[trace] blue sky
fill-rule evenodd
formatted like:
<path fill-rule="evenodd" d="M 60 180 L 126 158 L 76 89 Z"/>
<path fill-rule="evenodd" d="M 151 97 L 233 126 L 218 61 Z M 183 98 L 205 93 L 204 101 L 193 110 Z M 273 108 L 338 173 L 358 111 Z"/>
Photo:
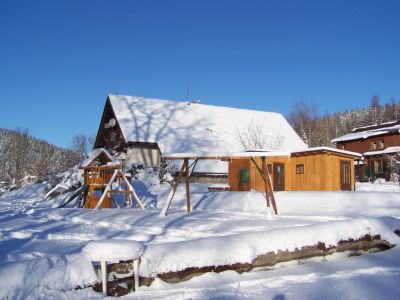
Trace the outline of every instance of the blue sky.
<path fill-rule="evenodd" d="M 190 99 L 200 99 L 203 103 L 280 112 L 287 116 L 293 103 L 300 99 L 317 102 L 321 111 L 335 111 L 368 106 L 373 94 L 378 94 L 383 103 L 391 98 L 400 99 L 400 1 L 140 1 L 15 1 L 0 1 L 0 95 L 1 110 L 0 127 L 10 128 L 21 127 L 29 129 L 31 134 L 61 146 L 68 146 L 72 136 L 79 133 L 96 134 L 107 93 L 114 93 L 180 100 L 186 100 L 186 87 L 189 83 Z"/>

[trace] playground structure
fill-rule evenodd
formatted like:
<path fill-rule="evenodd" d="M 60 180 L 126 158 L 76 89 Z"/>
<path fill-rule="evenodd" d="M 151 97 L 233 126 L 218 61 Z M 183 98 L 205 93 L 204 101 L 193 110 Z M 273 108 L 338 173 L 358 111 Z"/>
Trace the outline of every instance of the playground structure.
<path fill-rule="evenodd" d="M 84 184 L 87 188 L 83 195 L 83 200 L 81 205 L 85 208 L 99 209 L 100 208 L 111 208 L 114 206 L 120 208 L 119 204 L 113 197 L 114 194 L 124 194 L 125 206 L 131 207 L 134 200 L 139 208 L 143 210 L 143 206 L 129 181 L 122 171 L 121 164 L 118 162 L 114 161 L 113 157 L 103 147 L 92 151 L 87 158 L 82 162 L 80 167 L 84 172 Z"/>
<path fill-rule="evenodd" d="M 84 174 L 84 184 L 71 195 L 60 207 L 64 207 L 75 199 L 79 198 L 76 206 L 85 208 L 96 209 L 111 208 L 115 207 L 119 208 L 122 206 L 131 207 L 134 200 L 140 209 L 143 209 L 143 205 L 129 181 L 122 170 L 120 162 L 114 160 L 114 159 L 105 148 L 98 148 L 89 153 L 88 157 L 82 161 L 79 168 L 83 170 Z M 123 196 L 124 201 L 122 205 L 113 196 L 118 194 Z M 57 186 L 45 196 L 47 199 L 53 192 L 57 190 Z"/>

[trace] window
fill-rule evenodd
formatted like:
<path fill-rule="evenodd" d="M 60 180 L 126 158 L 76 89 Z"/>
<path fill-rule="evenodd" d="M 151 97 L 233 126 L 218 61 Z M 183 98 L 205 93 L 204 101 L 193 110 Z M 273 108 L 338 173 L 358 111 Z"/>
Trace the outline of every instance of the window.
<path fill-rule="evenodd" d="M 379 146 L 380 144 L 380 149 L 384 149 L 384 140 L 380 140 Z"/>
<path fill-rule="evenodd" d="M 377 144 L 375 140 L 373 141 L 371 141 L 371 150 L 376 150 L 377 148 Z"/>
<path fill-rule="evenodd" d="M 340 146 L 340 149 L 345 150 L 345 145 L 344 144 Z"/>
<path fill-rule="evenodd" d="M 249 170 L 246 168 L 244 168 L 240 170 L 239 177 L 239 184 L 241 185 L 248 184 L 249 182 Z"/>
<path fill-rule="evenodd" d="M 296 167 L 296 174 L 303 174 L 304 172 L 304 164 L 297 164 Z"/>

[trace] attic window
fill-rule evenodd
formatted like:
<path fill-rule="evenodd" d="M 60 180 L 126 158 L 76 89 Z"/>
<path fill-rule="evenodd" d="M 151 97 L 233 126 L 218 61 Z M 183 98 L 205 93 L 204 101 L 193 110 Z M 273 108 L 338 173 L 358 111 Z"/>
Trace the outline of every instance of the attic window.
<path fill-rule="evenodd" d="M 384 149 L 384 140 L 380 140 L 380 149 Z"/>
<path fill-rule="evenodd" d="M 371 141 L 371 150 L 376 150 L 377 148 L 377 144 L 375 140 L 373 141 Z"/>
<path fill-rule="evenodd" d="M 304 172 L 304 164 L 297 164 L 296 167 L 296 174 L 303 174 Z"/>

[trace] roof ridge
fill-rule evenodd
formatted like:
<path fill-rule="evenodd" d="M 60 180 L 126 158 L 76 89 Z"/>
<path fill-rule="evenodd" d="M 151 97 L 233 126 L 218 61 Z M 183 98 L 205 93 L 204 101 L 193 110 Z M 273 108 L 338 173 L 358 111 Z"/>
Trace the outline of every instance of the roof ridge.
<path fill-rule="evenodd" d="M 132 98 L 149 100 L 162 101 L 180 104 L 195 105 L 199 105 L 206 106 L 214 108 L 223 109 L 228 109 L 237 110 L 248 111 L 264 113 L 269 113 L 283 116 L 283 114 L 278 112 L 262 110 L 251 109 L 234 107 L 230 106 L 225 106 L 212 104 L 200 103 L 196 103 L 189 101 L 180 101 L 161 98 L 156 98 L 140 96 L 130 95 L 112 94 L 108 94 L 108 97 L 112 96 L 116 96 L 119 98 Z"/>

